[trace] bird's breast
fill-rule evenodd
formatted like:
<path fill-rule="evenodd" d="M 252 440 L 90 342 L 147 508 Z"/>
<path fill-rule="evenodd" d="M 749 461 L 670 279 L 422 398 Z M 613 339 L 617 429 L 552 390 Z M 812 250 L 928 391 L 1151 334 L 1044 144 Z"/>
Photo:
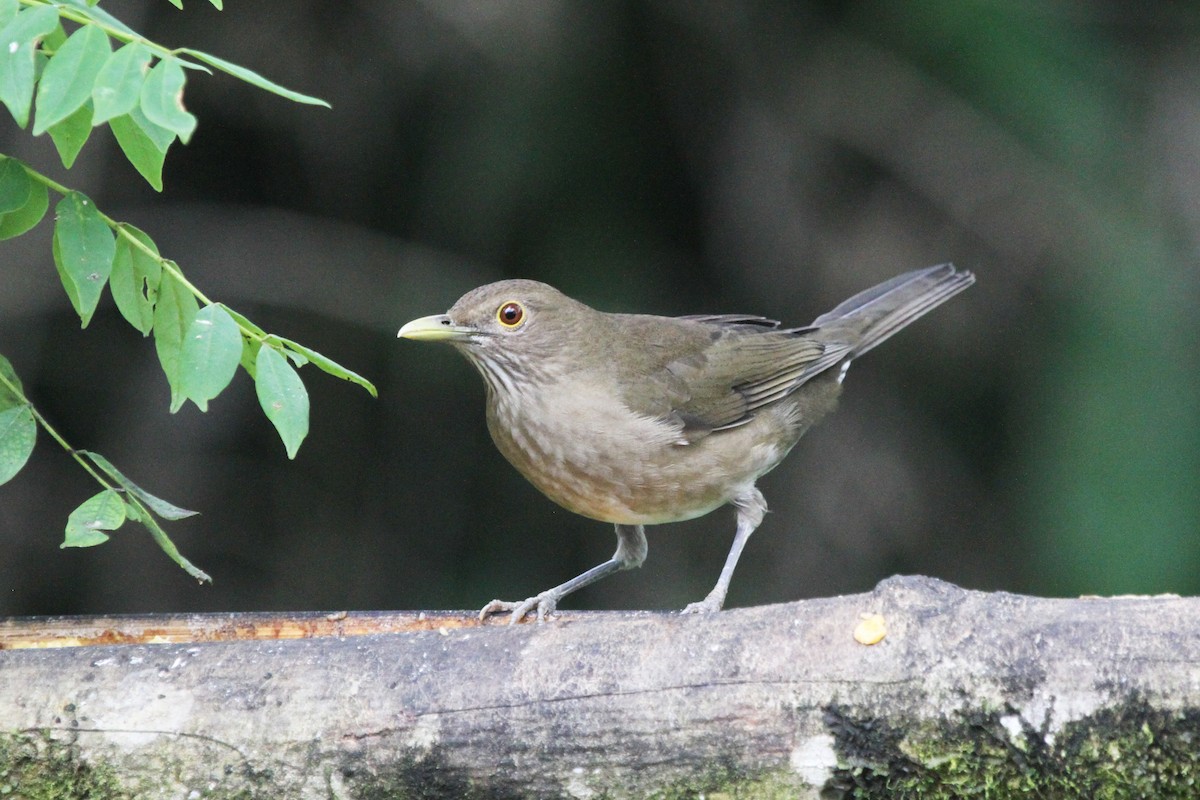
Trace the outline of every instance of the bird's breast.
<path fill-rule="evenodd" d="M 746 425 L 714 433 L 691 444 L 683 443 L 679 424 L 634 413 L 612 395 L 587 384 L 555 385 L 532 391 L 489 391 L 487 420 L 492 439 L 506 459 L 544 494 L 568 510 L 594 519 L 622 524 L 653 524 L 694 518 L 721 506 L 780 461 L 795 442 L 786 420 L 767 413 Z"/>

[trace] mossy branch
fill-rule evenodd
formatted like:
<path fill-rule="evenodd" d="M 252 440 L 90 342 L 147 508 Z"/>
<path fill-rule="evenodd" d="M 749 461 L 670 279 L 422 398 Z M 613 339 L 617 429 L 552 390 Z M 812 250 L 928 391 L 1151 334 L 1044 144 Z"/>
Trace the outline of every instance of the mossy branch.
<path fill-rule="evenodd" d="M 146 798 L 175 797 L 201 785 L 219 796 L 345 797 L 870 798 L 1192 798 L 1200 771 L 1200 638 L 1193 633 L 1200 599 L 1171 597 L 1063 600 L 969 591 L 925 578 L 893 578 L 866 594 L 693 616 L 648 612 L 568 613 L 546 624 L 481 624 L 470 614 L 221 615 L 52 621 L 37 640 L 39 620 L 0 623 L 0 646 L 86 645 L 0 652 L 0 739 L 42 754 L 68 741 L 75 759 Z"/>

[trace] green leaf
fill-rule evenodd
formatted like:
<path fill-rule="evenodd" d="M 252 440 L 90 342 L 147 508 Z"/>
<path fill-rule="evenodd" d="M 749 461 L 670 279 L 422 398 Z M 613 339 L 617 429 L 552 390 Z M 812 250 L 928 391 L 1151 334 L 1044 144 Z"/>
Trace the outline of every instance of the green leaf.
<path fill-rule="evenodd" d="M 207 411 L 207 402 L 226 388 L 235 374 L 242 352 L 242 338 L 236 322 L 219 304 L 205 306 L 196 314 L 186 334 L 181 351 L 181 392 L 203 411 Z"/>
<path fill-rule="evenodd" d="M 59 19 L 56 9 L 47 5 L 41 5 L 21 10 L 0 32 L 0 101 L 6 105 L 19 127 L 24 128 L 28 122 L 35 80 L 35 51 L 38 40 L 55 30 Z"/>
<path fill-rule="evenodd" d="M 70 168 L 89 137 L 92 129 L 92 104 L 90 99 L 68 117 L 49 128 L 49 133 L 58 151 L 62 162 L 65 168 Z"/>
<path fill-rule="evenodd" d="M 28 202 L 34 182 L 20 161 L 11 158 L 0 156 L 0 214 L 5 214 L 21 208 Z"/>
<path fill-rule="evenodd" d="M 261 340 L 257 339 L 244 337 L 242 352 L 240 363 L 243 368 L 252 379 L 257 380 L 257 357 L 262 344 Z"/>
<path fill-rule="evenodd" d="M 210 0 L 210 3 L 218 10 L 223 10 L 223 4 L 222 0 Z"/>
<path fill-rule="evenodd" d="M 117 530 L 126 520 L 125 505 L 120 495 L 115 490 L 105 489 L 87 500 L 74 510 L 68 517 L 64 541 L 60 547 L 88 547 L 100 544 L 108 540 L 109 536 L 104 531 Z"/>
<path fill-rule="evenodd" d="M 378 398 L 377 389 L 370 381 L 323 355 L 294 341 L 281 337 L 272 337 L 280 342 L 288 349 L 300 354 L 321 370 L 333 376 L 347 380 L 360 386 L 367 390 L 372 397 Z"/>
<path fill-rule="evenodd" d="M 78 292 L 71 278 L 66 271 L 64 266 L 58 237 L 55 234 L 52 238 L 52 257 L 61 282 L 74 308 L 80 309 L 80 302 Z"/>
<path fill-rule="evenodd" d="M 191 576 L 202 583 L 207 582 L 211 584 L 212 580 L 209 575 L 195 566 L 183 556 L 158 523 L 149 513 L 140 513 L 137 519 L 150 533 L 155 541 L 165 553 Z"/>
<path fill-rule="evenodd" d="M 91 96 L 97 74 L 110 56 L 109 37 L 97 25 L 85 24 L 72 34 L 50 60 L 38 83 L 36 120 L 32 131 L 35 137 L 76 112 Z"/>
<path fill-rule="evenodd" d="M 30 456 L 35 445 L 37 425 L 29 405 L 20 405 L 0 411 L 0 484 L 6 483 L 22 469 Z"/>
<path fill-rule="evenodd" d="M 20 381 L 8 360 L 0 356 L 0 406 L 0 484 L 7 482 L 24 467 L 36 442 L 36 423 L 30 404 L 22 395 L 23 390 Z"/>
<path fill-rule="evenodd" d="M 164 129 L 149 121 L 140 110 L 136 108 L 128 114 L 112 119 L 109 124 L 112 131 L 128 160 L 156 191 L 163 191 L 162 172 L 167 147 L 174 141 L 175 134 Z M 169 137 L 164 146 L 162 142 L 165 133 Z"/>
<path fill-rule="evenodd" d="M 125 509 L 127 520 L 135 522 L 142 522 L 144 515 L 141 507 L 127 500 L 125 502 Z"/>
<path fill-rule="evenodd" d="M 290 90 L 269 80 L 255 72 L 246 68 L 204 52 L 188 48 L 182 48 L 179 52 L 187 54 L 235 77 L 259 88 L 278 95 L 298 103 L 331 107 L 326 101 Z"/>
<path fill-rule="evenodd" d="M 223 303 L 220 304 L 225 310 L 243 330 L 242 349 L 240 364 L 252 379 L 256 379 L 256 359 L 263 340 L 267 335 L 265 331 L 246 317 Z"/>
<path fill-rule="evenodd" d="M 298 369 L 308 364 L 308 359 L 301 353 L 286 348 L 282 350 L 283 355 Z M 272 347 L 280 343 L 279 337 L 271 336 L 268 340 Z"/>
<path fill-rule="evenodd" d="M 19 7 L 17 0 L 0 0 L 0 31 L 14 19 Z"/>
<path fill-rule="evenodd" d="M 152 331 L 154 319 L 154 308 L 161 276 L 161 266 L 159 260 L 135 245 L 124 235 L 119 233 L 109 283 L 110 290 L 118 309 L 125 319 L 145 336 Z M 119 230 L 130 235 L 146 246 L 154 253 L 158 253 L 156 245 L 148 235 L 131 225 L 120 223 Z"/>
<path fill-rule="evenodd" d="M 139 104 L 141 90 L 147 75 L 152 52 L 140 42 L 135 41 L 125 45 L 110 55 L 98 73 L 92 91 L 94 110 L 92 122 L 94 126 L 114 118 L 126 115 Z"/>
<path fill-rule="evenodd" d="M 171 390 L 171 413 L 178 411 L 186 399 L 182 386 L 181 354 L 185 337 L 199 306 L 192 292 L 169 271 L 164 270 L 161 275 L 154 315 L 153 330 L 157 354 Z"/>
<path fill-rule="evenodd" d="M 41 40 L 41 46 L 35 55 L 39 62 L 38 67 L 38 76 L 42 74 L 51 54 L 57 52 L 67 40 L 67 35 L 62 25 L 61 16 L 55 28 Z"/>
<path fill-rule="evenodd" d="M 0 240 L 11 238 L 21 235 L 33 227 L 40 221 L 47 211 L 49 198 L 47 188 L 41 183 L 33 182 L 29 199 L 21 208 L 3 215 L 0 219 Z"/>
<path fill-rule="evenodd" d="M 73 8 L 81 12 L 87 18 L 135 39 L 140 37 L 138 33 L 113 16 L 96 5 L 99 0 L 58 0 L 59 4 Z"/>
<path fill-rule="evenodd" d="M 54 256 L 67 292 L 82 320 L 82 327 L 86 327 L 95 311 L 101 293 L 111 271 L 115 248 L 114 235 L 91 200 L 81 193 L 72 190 L 56 206 L 56 221 L 54 237 Z"/>
<path fill-rule="evenodd" d="M 279 352 L 272 347 L 264 346 L 259 351 L 256 362 L 256 390 L 261 407 L 278 432 L 285 446 L 289 459 L 294 459 L 298 449 L 308 432 L 309 400 L 305 387 L 295 370 Z"/>
<path fill-rule="evenodd" d="M 129 117 L 133 120 L 159 151 L 165 154 L 177 137 L 176 133 L 155 123 L 148 118 L 140 106 L 135 108 L 129 113 Z"/>
<path fill-rule="evenodd" d="M 52 32 L 59 25 L 59 15 L 53 6 L 37 5 L 23 10 L 10 20 L 0 34 L 0 41 L 3 45 L 0 50 L 11 51 L 13 44 L 34 44 Z"/>
<path fill-rule="evenodd" d="M 156 514 L 164 519 L 177 520 L 196 515 L 198 512 L 185 509 L 176 506 L 149 493 L 130 480 L 104 457 L 97 453 L 84 450 L 78 451 L 90 460 L 111 478 L 118 483 L 130 494 L 138 498 Z M 140 520 L 140 516 L 129 514 L 130 518 Z"/>
<path fill-rule="evenodd" d="M 185 73 L 178 59 L 172 56 L 167 56 L 151 69 L 143 85 L 140 98 L 141 109 L 150 121 L 177 134 L 184 145 L 188 142 L 196 126 L 196 118 L 186 110 L 183 104 L 183 92 L 186 81 Z"/>
<path fill-rule="evenodd" d="M 182 11 L 183 5 L 182 0 L 168 0 L 175 6 Z"/>
<path fill-rule="evenodd" d="M 265 338 L 267 334 L 264 330 L 246 317 L 233 309 L 224 303 L 219 303 L 222 307 L 234 320 L 241 327 L 252 334 L 261 338 Z"/>
<path fill-rule="evenodd" d="M 267 335 L 265 331 L 246 317 L 223 303 L 220 303 L 222 307 L 246 333 L 243 337 L 242 350 L 240 363 L 243 368 L 252 379 L 256 378 L 256 359 L 263 340 Z"/>
<path fill-rule="evenodd" d="M 28 401 L 8 388 L 0 381 L 0 411 L 15 407 L 28 405 Z M 0 355 L 0 375 L 19 392 L 23 392 L 23 388 L 10 363 L 4 356 Z"/>

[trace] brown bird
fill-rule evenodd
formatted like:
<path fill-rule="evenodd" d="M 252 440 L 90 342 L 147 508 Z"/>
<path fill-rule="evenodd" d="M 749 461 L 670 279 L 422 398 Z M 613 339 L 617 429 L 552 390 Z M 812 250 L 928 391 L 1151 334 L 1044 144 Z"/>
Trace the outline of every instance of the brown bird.
<path fill-rule="evenodd" d="M 685 613 L 720 611 L 743 546 L 762 519 L 767 507 L 755 481 L 778 465 L 809 427 L 833 410 L 850 362 L 975 282 L 972 274 L 948 264 L 906 273 L 856 295 L 804 327 L 781 329 L 777 321 L 746 315 L 657 316 L 600 312 L 534 280 L 504 280 L 469 291 L 445 314 L 416 319 L 401 327 L 398 337 L 451 343 L 479 370 L 487 386 L 487 425 L 497 447 L 514 467 L 549 498 L 570 511 L 615 525 L 618 545 L 612 558 L 564 583 L 520 602 L 492 600 L 479 615 L 512 611 L 510 622 L 517 622 L 533 609 L 541 622 L 567 594 L 618 571 L 641 566 L 648 552 L 643 526 L 696 518 L 728 503 L 737 510 L 735 538 L 716 585 L 707 597 L 684 608 Z"/>

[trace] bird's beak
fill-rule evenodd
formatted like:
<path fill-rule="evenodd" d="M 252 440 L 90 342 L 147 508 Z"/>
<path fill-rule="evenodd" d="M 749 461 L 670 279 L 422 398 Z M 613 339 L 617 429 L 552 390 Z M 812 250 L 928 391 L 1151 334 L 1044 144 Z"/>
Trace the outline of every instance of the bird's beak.
<path fill-rule="evenodd" d="M 451 342 L 465 340 L 474 333 L 474 329 L 453 324 L 447 315 L 440 314 L 423 317 L 413 320 L 402 326 L 398 333 L 398 337 L 421 341 L 446 341 Z"/>

